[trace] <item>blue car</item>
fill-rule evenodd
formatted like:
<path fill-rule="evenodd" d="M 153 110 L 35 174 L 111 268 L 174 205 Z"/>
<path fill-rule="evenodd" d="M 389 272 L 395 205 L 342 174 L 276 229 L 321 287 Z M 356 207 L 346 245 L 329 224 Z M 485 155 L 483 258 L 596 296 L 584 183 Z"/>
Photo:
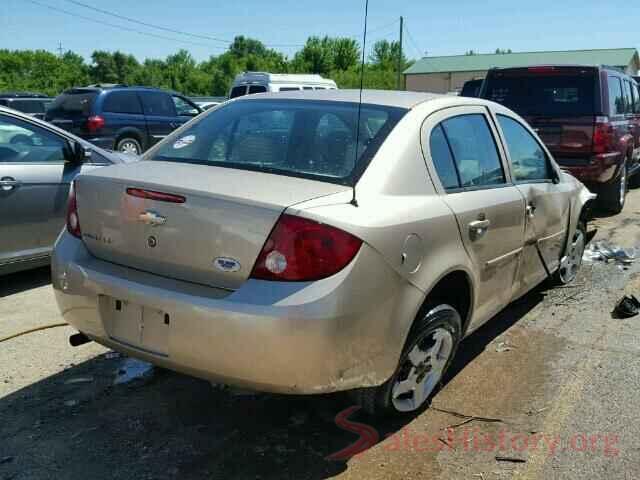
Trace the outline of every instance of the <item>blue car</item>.
<path fill-rule="evenodd" d="M 202 112 L 201 108 L 187 98 L 177 93 L 154 88 L 140 87 L 132 87 L 119 85 L 94 85 L 87 87 L 69 89 L 58 96 L 48 110 L 45 119 L 49 122 L 78 136 L 102 148 L 130 154 L 139 155 L 187 121 Z"/>

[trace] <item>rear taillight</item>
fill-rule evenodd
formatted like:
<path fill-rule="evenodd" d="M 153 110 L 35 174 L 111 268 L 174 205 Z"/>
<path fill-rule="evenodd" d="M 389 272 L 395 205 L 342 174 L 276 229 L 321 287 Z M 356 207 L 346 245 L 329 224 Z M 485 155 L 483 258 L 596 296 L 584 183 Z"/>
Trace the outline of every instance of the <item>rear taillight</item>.
<path fill-rule="evenodd" d="M 597 154 L 610 152 L 613 148 L 614 133 L 613 128 L 607 117 L 596 117 L 593 136 L 593 152 Z"/>
<path fill-rule="evenodd" d="M 81 238 L 81 232 L 79 218 L 77 208 L 77 203 L 75 189 L 74 185 L 72 184 L 70 191 L 67 210 L 66 221 L 67 231 L 72 235 L 78 238 Z"/>
<path fill-rule="evenodd" d="M 264 245 L 253 269 L 251 277 L 257 279 L 281 281 L 312 281 L 328 277 L 338 272 L 348 265 L 360 249 L 362 241 L 354 236 L 337 228 L 300 217 L 284 214 L 280 218 Z"/>
<path fill-rule="evenodd" d="M 90 133 L 94 133 L 100 130 L 104 127 L 105 123 L 105 121 L 103 117 L 99 116 L 92 116 L 88 118 L 87 123 L 87 128 Z"/>

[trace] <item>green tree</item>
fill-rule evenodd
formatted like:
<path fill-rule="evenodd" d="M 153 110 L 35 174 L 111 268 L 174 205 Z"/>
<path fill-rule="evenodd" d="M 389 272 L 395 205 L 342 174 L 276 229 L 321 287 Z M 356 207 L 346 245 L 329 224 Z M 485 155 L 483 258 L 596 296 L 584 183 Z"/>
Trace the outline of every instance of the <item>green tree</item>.
<path fill-rule="evenodd" d="M 398 60 L 400 53 L 400 44 L 396 41 L 380 40 L 374 44 L 369 59 L 372 65 L 382 70 L 390 70 L 394 71 L 397 70 Z M 403 71 L 406 67 L 408 61 L 403 52 L 402 59 L 402 63 Z"/>

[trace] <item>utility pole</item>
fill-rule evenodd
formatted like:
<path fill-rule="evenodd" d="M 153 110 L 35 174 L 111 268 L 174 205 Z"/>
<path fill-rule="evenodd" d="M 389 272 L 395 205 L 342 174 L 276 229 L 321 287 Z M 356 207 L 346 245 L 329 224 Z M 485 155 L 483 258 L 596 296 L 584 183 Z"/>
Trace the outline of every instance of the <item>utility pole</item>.
<path fill-rule="evenodd" d="M 402 62 L 403 56 L 403 41 L 404 19 L 402 15 L 400 18 L 399 47 L 398 60 L 397 83 L 397 90 L 402 90 L 402 80 L 403 60 Z"/>
<path fill-rule="evenodd" d="M 62 59 L 63 53 L 63 48 L 62 43 L 60 40 L 58 43 L 58 49 L 59 55 Z"/>

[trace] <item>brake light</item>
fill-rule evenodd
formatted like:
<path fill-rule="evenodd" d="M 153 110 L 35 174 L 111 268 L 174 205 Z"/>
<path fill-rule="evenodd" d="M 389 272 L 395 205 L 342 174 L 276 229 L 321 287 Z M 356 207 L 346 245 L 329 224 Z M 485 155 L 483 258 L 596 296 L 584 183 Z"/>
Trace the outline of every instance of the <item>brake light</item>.
<path fill-rule="evenodd" d="M 158 201 L 173 203 L 185 203 L 186 199 L 184 196 L 161 192 L 137 188 L 127 188 L 126 190 L 127 194 L 134 197 L 148 199 Z"/>
<path fill-rule="evenodd" d="M 99 116 L 92 116 L 88 118 L 87 123 L 87 128 L 90 133 L 94 133 L 100 130 L 104 127 L 105 123 L 105 121 L 103 117 Z"/>
<path fill-rule="evenodd" d="M 70 191 L 67 209 L 66 221 L 67 231 L 72 235 L 77 238 L 81 238 L 81 231 L 78 213 L 77 208 L 77 203 L 75 189 L 74 185 L 72 184 Z"/>
<path fill-rule="evenodd" d="M 526 69 L 530 72 L 541 73 L 550 73 L 555 72 L 555 68 L 552 66 L 534 66 L 533 67 L 529 67 Z"/>
<path fill-rule="evenodd" d="M 609 121 L 608 117 L 596 117 L 596 121 L 594 126 L 593 141 L 593 152 L 597 154 L 610 152 L 613 148 L 613 141 L 614 137 L 613 132 L 613 128 Z"/>
<path fill-rule="evenodd" d="M 338 272 L 351 262 L 361 247 L 362 241 L 354 236 L 337 228 L 293 215 L 284 214 L 280 218 L 264 245 L 253 269 L 251 277 L 257 279 L 277 281 L 311 281 L 326 278 Z"/>

